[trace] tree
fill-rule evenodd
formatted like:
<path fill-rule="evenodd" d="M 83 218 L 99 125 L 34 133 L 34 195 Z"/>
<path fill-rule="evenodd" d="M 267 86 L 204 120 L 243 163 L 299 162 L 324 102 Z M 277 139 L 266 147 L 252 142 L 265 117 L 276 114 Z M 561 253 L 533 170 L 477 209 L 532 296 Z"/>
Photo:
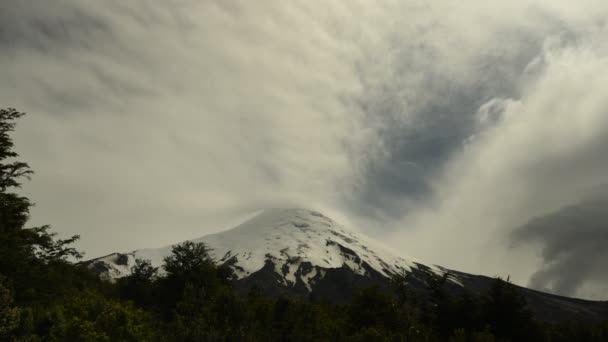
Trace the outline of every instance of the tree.
<path fill-rule="evenodd" d="M 153 295 L 155 288 L 155 282 L 158 277 L 158 267 L 153 267 L 150 260 L 136 259 L 135 264 L 131 269 L 131 274 L 128 276 L 119 280 L 119 283 L 125 297 L 132 300 L 143 307 L 150 307 L 154 300 Z"/>
<path fill-rule="evenodd" d="M 13 334 L 19 324 L 19 309 L 13 305 L 13 297 L 11 291 L 8 289 L 4 279 L 0 276 L 0 340 L 11 340 L 14 336 Z"/>
<path fill-rule="evenodd" d="M 33 172 L 27 163 L 16 160 L 19 155 L 13 150 L 14 144 L 10 135 L 14 130 L 16 120 L 25 114 L 10 107 L 9 109 L 0 109 L 0 246 L 0 273 L 19 285 L 16 294 L 17 301 L 23 299 L 26 292 L 36 288 L 40 289 L 45 282 L 41 278 L 45 273 L 42 269 L 47 265 L 65 262 L 69 257 L 77 258 L 82 257 L 80 253 L 70 245 L 79 237 L 75 236 L 64 240 L 55 239 L 55 234 L 49 232 L 49 226 L 26 228 L 30 209 L 33 204 L 28 198 L 18 195 L 14 190 L 20 187 L 23 179 L 28 179 Z"/>
<path fill-rule="evenodd" d="M 33 172 L 26 163 L 12 160 L 19 155 L 13 151 L 14 144 L 11 138 L 10 134 L 15 128 L 15 120 L 24 115 L 14 109 L 10 108 L 8 109 L 0 109 L 0 233 L 12 233 L 23 228 L 28 219 L 31 203 L 28 199 L 8 191 L 11 189 L 21 187 L 21 178 L 28 178 Z"/>
<path fill-rule="evenodd" d="M 394 331 L 404 327 L 401 326 L 399 309 L 392 297 L 382 291 L 377 287 L 371 287 L 363 290 L 355 297 L 350 307 L 349 318 L 349 324 L 351 328 L 356 331 L 363 328 L 368 327 L 383 328 Z"/>
<path fill-rule="evenodd" d="M 164 263 L 163 267 L 168 274 L 174 276 L 191 276 L 202 270 L 206 270 L 214 266 L 213 262 L 209 254 L 209 248 L 203 243 L 196 243 L 189 241 L 173 246 L 170 255 L 164 258 Z"/>
<path fill-rule="evenodd" d="M 188 241 L 174 246 L 173 247 L 170 255 L 164 258 L 163 268 L 167 275 L 165 280 L 172 285 L 171 291 L 178 291 L 181 295 L 187 283 L 197 287 L 203 287 L 209 290 L 215 289 L 222 283 L 218 276 L 217 267 L 210 256 L 208 247 L 203 243 L 196 243 Z"/>
<path fill-rule="evenodd" d="M 130 278 L 136 282 L 147 283 L 151 283 L 157 278 L 158 274 L 158 267 L 153 267 L 150 260 L 136 259 L 135 264 L 131 269 L 131 273 Z"/>
<path fill-rule="evenodd" d="M 534 340 L 539 340 L 537 327 L 533 319 L 531 311 L 529 310 L 525 299 L 513 284 L 498 277 L 493 283 L 487 293 L 482 299 L 482 316 L 492 333 L 499 339 L 509 339 L 513 341 Z"/>
<path fill-rule="evenodd" d="M 205 298 L 209 299 L 223 286 L 228 286 L 231 275 L 227 267 L 217 267 L 209 255 L 209 248 L 203 243 L 196 243 L 188 241 L 174 246 L 172 248 L 171 254 L 164 258 L 163 268 L 166 274 L 158 281 L 160 294 L 163 302 L 161 305 L 166 317 L 184 297 L 186 288 L 192 288 L 190 292 L 201 293 Z"/>
<path fill-rule="evenodd" d="M 7 159 L 19 157 L 17 153 L 13 151 L 14 144 L 10 136 L 16 125 L 15 120 L 23 116 L 25 114 L 12 108 L 0 109 L 0 160 L 3 164 L 0 164 L 0 191 L 4 192 L 9 188 L 19 187 L 21 184 L 18 180 L 24 177 L 28 177 L 33 173 L 30 169 L 27 163 L 18 161 L 6 162 Z"/>
<path fill-rule="evenodd" d="M 49 309 L 50 317 L 50 325 L 48 334 L 55 340 L 63 341 L 151 341 L 156 332 L 151 323 L 150 315 L 129 302 L 123 303 L 108 298 L 95 291 L 88 290 L 65 300 L 61 303 Z"/>
<path fill-rule="evenodd" d="M 188 241 L 174 246 L 173 245 L 171 254 L 164 258 L 163 268 L 167 274 L 167 278 L 176 280 L 178 279 L 182 282 L 211 288 L 221 285 L 227 285 L 232 277 L 232 271 L 226 266 L 217 266 L 209 255 L 210 249 L 203 243 L 196 243 Z"/>

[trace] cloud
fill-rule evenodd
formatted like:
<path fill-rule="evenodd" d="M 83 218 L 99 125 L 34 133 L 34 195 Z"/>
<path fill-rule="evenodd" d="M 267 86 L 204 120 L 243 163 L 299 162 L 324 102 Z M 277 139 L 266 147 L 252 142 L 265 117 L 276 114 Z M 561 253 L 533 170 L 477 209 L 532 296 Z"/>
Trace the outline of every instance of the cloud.
<path fill-rule="evenodd" d="M 608 242 L 608 192 L 602 189 L 592 196 L 575 205 L 570 205 L 550 214 L 533 219 L 514 232 L 514 239 L 518 244 L 525 243 L 541 243 L 544 266 L 530 278 L 530 286 L 540 289 L 567 295 L 582 295 L 588 297 L 594 297 L 602 294 L 587 293 L 581 287 L 586 283 L 590 283 L 600 288 L 605 285 L 608 279 L 604 271 L 608 256 L 606 249 Z"/>
<path fill-rule="evenodd" d="M 342 185 L 340 180 L 350 178 L 350 164 L 342 146 L 357 144 L 357 111 L 348 104 L 357 93 L 359 84 L 350 52 L 354 45 L 332 34 L 333 24 L 313 15 L 332 9 L 330 4 L 317 9 L 304 3 L 288 7 L 273 1 L 264 6 L 234 2 L 207 2 L 185 1 L 175 4 L 111 1 L 103 6 L 61 0 L 49 15 L 40 3 L 24 1 L 3 11 L 0 44 L 10 52 L 1 57 L 2 103 L 31 113 L 20 125 L 16 141 L 24 158 L 30 161 L 38 175 L 26 190 L 38 203 L 34 218 L 51 222 L 62 233 L 82 232 L 84 248 L 92 255 L 111 250 L 162 244 L 215 231 L 215 218 L 266 206 L 291 205 L 331 207 Z"/>
<path fill-rule="evenodd" d="M 545 262 L 551 263 L 547 255 L 539 256 L 533 251 L 510 249 L 510 231 L 536 217 L 550 213 L 570 204 L 578 203 L 597 186 L 605 183 L 608 169 L 608 159 L 603 152 L 607 145 L 608 116 L 605 115 L 608 104 L 602 90 L 608 82 L 608 73 L 604 73 L 608 62 L 603 46 L 592 38 L 604 34 L 604 28 L 586 35 L 590 40 L 557 47 L 552 43 L 545 45 L 544 52 L 534 61 L 537 74 L 528 82 L 521 85 L 521 97 L 513 99 L 494 99 L 480 107 L 477 115 L 481 124 L 477 132 L 466 141 L 461 152 L 455 154 L 434 184 L 435 203 L 433 207 L 421 209 L 403 222 L 415 227 L 419 234 L 407 234 L 416 253 L 445 264 L 489 274 L 511 273 L 516 281 L 524 283 L 529 274 Z M 567 240 L 569 234 L 580 231 L 579 239 L 584 240 L 590 238 L 583 230 L 594 228 L 599 235 L 605 234 L 606 226 L 601 217 L 589 217 L 598 220 L 596 226 L 574 227 L 568 232 L 561 232 L 558 227 L 546 227 L 542 230 L 535 229 L 534 239 L 542 241 L 546 251 L 554 247 L 554 238 Z M 605 265 L 605 259 L 583 259 L 573 240 L 573 246 L 560 245 L 564 253 L 573 253 L 567 262 L 590 263 L 590 270 Z M 569 273 L 563 266 L 561 278 L 580 285 L 586 272 Z M 575 286 L 557 286 L 553 290 L 563 294 L 574 294 Z M 530 285 L 537 286 L 540 272 L 536 274 Z M 424 250 L 415 246 L 444 246 Z M 530 73 L 530 67 L 523 70 Z"/>
<path fill-rule="evenodd" d="M 52 8 L 33 0 L 0 4 L 0 104 L 28 112 L 16 131 L 17 148 L 38 173 L 24 191 L 39 204 L 33 212 L 34 223 L 50 223 L 63 235 L 82 233 L 81 247 L 92 257 L 112 251 L 157 246 L 218 231 L 229 218 L 267 206 L 304 206 L 322 210 L 423 260 L 478 273 L 510 273 L 522 284 L 552 261 L 536 253 L 539 244 L 514 244 L 512 232 L 535 218 L 581 202 L 595 185 L 606 181 L 606 102 L 602 93 L 607 81 L 605 34 L 608 8 L 593 1 L 471 1 L 464 4 L 447 1 L 304 1 L 255 3 L 235 0 L 153 2 L 109 0 L 102 5 L 74 0 L 56 0 Z M 554 231 L 539 230 L 527 237 L 550 249 Z M 585 289 L 587 276 L 571 275 Z"/>

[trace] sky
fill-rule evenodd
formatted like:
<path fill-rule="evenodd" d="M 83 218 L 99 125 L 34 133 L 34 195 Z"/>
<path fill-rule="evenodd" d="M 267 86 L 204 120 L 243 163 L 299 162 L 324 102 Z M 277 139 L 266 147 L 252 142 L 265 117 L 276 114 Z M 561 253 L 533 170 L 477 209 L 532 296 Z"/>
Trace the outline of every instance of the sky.
<path fill-rule="evenodd" d="M 559 294 L 596 299 L 608 299 L 608 188 L 608 96 L 604 95 L 608 84 L 608 3 L 591 0 L 436 1 L 402 0 L 247 1 L 243 0 L 104 1 L 54 0 L 52 5 L 40 0 L 0 1 L 0 106 L 16 108 L 29 114 L 20 121 L 15 136 L 17 150 L 37 173 L 22 191 L 34 201 L 32 224 L 50 224 L 61 236 L 82 235 L 78 245 L 90 258 L 117 251 L 161 246 L 226 229 L 234 218 L 265 207 L 302 207 L 315 209 L 418 259 L 467 272 L 511 277 L 516 283 Z"/>

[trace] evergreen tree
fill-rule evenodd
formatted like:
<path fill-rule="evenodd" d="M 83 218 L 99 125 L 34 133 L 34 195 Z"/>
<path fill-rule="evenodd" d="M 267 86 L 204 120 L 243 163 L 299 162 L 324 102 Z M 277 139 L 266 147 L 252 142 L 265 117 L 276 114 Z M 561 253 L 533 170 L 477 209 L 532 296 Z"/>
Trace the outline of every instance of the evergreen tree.
<path fill-rule="evenodd" d="M 17 301 L 28 300 L 36 292 L 50 292 L 43 279 L 47 274 L 46 269 L 65 262 L 69 258 L 80 258 L 81 254 L 70 245 L 77 240 L 79 236 L 74 236 L 65 240 L 55 239 L 55 234 L 49 232 L 49 226 L 26 228 L 32 202 L 27 198 L 19 195 L 13 191 L 21 186 L 22 179 L 28 179 L 33 172 L 27 163 L 16 160 L 19 155 L 13 150 L 14 144 L 10 135 L 14 131 L 16 120 L 25 114 L 9 107 L 9 109 L 0 109 L 0 247 L 0 273 L 18 285 L 16 295 Z"/>

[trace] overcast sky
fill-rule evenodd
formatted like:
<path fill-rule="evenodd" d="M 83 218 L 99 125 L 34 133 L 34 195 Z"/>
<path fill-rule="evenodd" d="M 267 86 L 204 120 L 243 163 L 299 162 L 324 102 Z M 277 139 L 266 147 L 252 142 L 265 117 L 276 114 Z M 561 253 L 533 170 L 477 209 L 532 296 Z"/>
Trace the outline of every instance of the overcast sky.
<path fill-rule="evenodd" d="M 450 1 L 446 0 L 313 1 L 177 0 L 170 1 L 122 0 L 87 1 L 79 0 L 0 0 L 0 105 L 27 112 L 15 135 L 17 149 L 37 174 L 22 190 L 35 201 L 32 224 L 50 223 L 62 236 L 81 234 L 79 245 L 91 258 L 110 252 L 160 246 L 224 229 L 232 218 L 266 207 L 304 207 L 317 209 L 400 250 L 427 262 L 475 273 L 510 276 L 518 283 L 564 295 L 608 299 L 608 216 L 608 175 L 608 2 L 587 0 Z"/>

